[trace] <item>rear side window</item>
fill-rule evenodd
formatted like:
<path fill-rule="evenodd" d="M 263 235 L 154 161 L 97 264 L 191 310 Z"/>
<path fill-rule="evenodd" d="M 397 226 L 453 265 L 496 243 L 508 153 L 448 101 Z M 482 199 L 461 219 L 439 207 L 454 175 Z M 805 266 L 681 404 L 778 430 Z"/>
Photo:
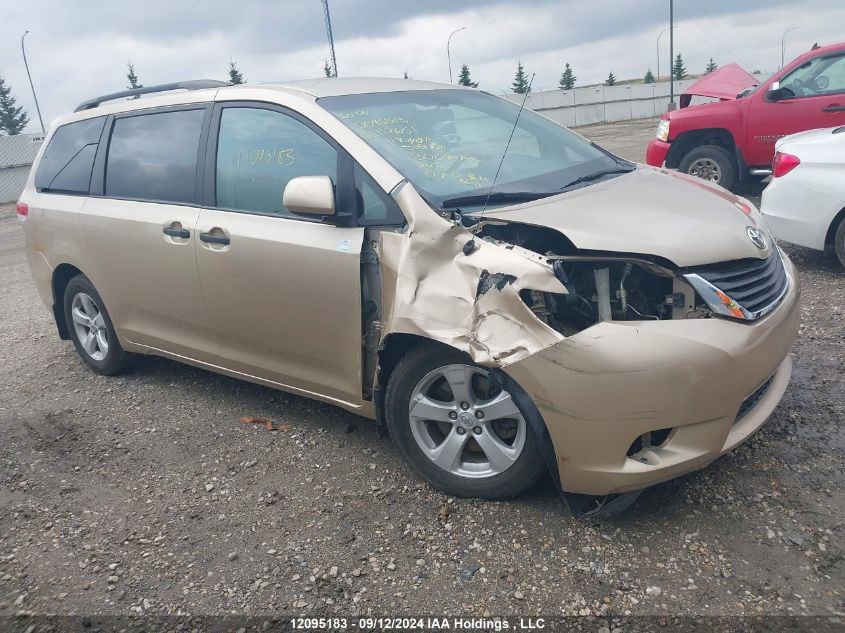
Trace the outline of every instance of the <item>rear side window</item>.
<path fill-rule="evenodd" d="M 114 121 L 106 164 L 105 196 L 111 197 L 183 203 L 196 203 L 196 175 L 199 144 L 205 110 L 198 109 L 157 113 L 119 118 Z"/>
<path fill-rule="evenodd" d="M 36 189 L 40 192 L 47 192 L 81 194 L 88 194 L 94 160 L 99 140 L 105 121 L 105 117 L 99 117 L 62 125 L 53 135 L 36 171 L 35 180 Z"/>

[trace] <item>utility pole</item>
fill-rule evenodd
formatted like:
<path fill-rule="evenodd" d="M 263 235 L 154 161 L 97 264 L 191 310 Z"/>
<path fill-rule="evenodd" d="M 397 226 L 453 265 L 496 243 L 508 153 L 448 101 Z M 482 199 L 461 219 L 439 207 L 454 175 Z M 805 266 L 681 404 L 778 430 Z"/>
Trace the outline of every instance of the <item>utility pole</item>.
<path fill-rule="evenodd" d="M 670 100 L 668 106 L 668 111 L 672 111 L 676 109 L 676 105 L 674 101 L 674 74 L 672 65 L 674 60 L 673 37 L 673 0 L 669 0 L 670 8 L 670 24 L 669 28 L 670 46 Z"/>
<path fill-rule="evenodd" d="M 669 26 L 668 28 L 663 29 L 658 36 L 657 41 L 657 81 L 660 82 L 660 40 L 663 34 L 669 30 Z"/>
<path fill-rule="evenodd" d="M 22 35 L 21 42 L 21 48 L 25 66 L 34 100 L 41 128 L 42 134 L 44 134 L 45 130 L 36 94 L 28 66 L 24 43 L 24 39 L 29 32 L 28 30 Z"/>
<path fill-rule="evenodd" d="M 334 77 L 338 76 L 335 52 L 333 38 L 328 1 L 329 0 L 322 0 L 322 2 L 324 13 L 324 18 L 327 34 L 328 41 L 330 48 L 330 53 L 332 69 L 332 73 Z"/>
<path fill-rule="evenodd" d="M 785 37 L 788 33 L 792 31 L 801 28 L 797 26 L 796 27 L 792 27 L 788 29 L 782 34 L 781 51 L 781 68 L 783 68 L 785 63 L 784 43 Z"/>
<path fill-rule="evenodd" d="M 449 71 L 450 83 L 452 83 L 453 79 L 452 72 L 450 52 L 450 46 L 451 38 L 458 32 L 467 28 L 465 26 L 459 28 L 452 32 L 447 40 L 447 58 L 449 67 Z"/>

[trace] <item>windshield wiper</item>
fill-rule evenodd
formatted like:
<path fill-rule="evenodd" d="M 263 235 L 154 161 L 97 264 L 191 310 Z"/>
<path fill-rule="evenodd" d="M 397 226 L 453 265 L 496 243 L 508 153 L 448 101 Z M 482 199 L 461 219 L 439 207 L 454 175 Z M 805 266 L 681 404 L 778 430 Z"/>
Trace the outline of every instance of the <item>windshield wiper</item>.
<path fill-rule="evenodd" d="M 634 167 L 634 164 L 630 162 L 615 155 L 608 150 L 594 142 L 595 141 L 590 141 L 590 145 L 610 158 L 617 164 L 624 167 Z"/>
<path fill-rule="evenodd" d="M 560 192 L 496 192 L 488 194 L 481 194 L 469 195 L 446 199 L 441 203 L 440 207 L 444 209 L 449 208 L 455 208 L 464 206 L 483 205 L 487 202 L 491 204 L 527 202 L 555 195 Z"/>
<path fill-rule="evenodd" d="M 581 183 L 592 181 L 608 175 L 628 173 L 635 170 L 637 167 L 623 168 L 612 168 L 598 171 L 578 177 L 561 188 L 561 190 L 564 190 Z"/>

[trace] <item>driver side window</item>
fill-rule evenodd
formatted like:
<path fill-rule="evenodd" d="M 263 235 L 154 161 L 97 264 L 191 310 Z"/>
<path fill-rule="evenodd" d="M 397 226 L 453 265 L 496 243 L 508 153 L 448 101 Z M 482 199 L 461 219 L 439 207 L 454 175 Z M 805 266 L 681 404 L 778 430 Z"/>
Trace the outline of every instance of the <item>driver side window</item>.
<path fill-rule="evenodd" d="M 781 88 L 787 98 L 798 98 L 829 95 L 845 93 L 845 55 L 841 55 L 819 57 L 812 59 L 790 73 L 781 80 Z"/>
<path fill-rule="evenodd" d="M 337 183 L 337 150 L 312 129 L 292 116 L 276 111 L 259 108 L 234 106 L 224 108 L 221 115 L 216 162 L 216 206 L 220 208 L 299 218 L 283 207 L 282 200 L 285 187 L 291 179 L 301 176 L 329 176 L 333 183 Z"/>

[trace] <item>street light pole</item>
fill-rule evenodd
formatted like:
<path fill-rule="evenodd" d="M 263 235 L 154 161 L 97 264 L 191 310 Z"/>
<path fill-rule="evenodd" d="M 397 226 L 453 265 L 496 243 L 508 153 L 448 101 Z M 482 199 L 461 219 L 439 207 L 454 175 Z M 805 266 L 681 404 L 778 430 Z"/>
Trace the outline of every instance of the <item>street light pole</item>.
<path fill-rule="evenodd" d="M 659 44 L 660 46 L 660 40 L 663 34 L 669 30 L 669 26 L 668 28 L 663 29 L 658 36 L 657 41 L 657 81 L 660 82 L 660 49 Z"/>
<path fill-rule="evenodd" d="M 21 42 L 21 46 L 25 67 L 28 77 L 40 124 L 42 133 L 43 134 L 45 130 L 37 98 L 27 62 L 24 43 L 24 39 L 29 32 L 28 30 L 22 35 Z"/>
<path fill-rule="evenodd" d="M 449 37 L 447 41 L 447 58 L 449 66 L 449 70 L 450 84 L 453 80 L 452 72 L 450 50 L 450 45 L 452 37 L 458 32 L 467 28 L 465 26 L 457 29 L 452 32 Z"/>
<path fill-rule="evenodd" d="M 785 62 L 784 55 L 785 57 L 784 50 L 784 43 L 785 37 L 788 33 L 792 31 L 801 28 L 797 26 L 796 27 L 792 27 L 788 29 L 782 34 L 781 53 L 781 68 L 783 68 Z"/>
<path fill-rule="evenodd" d="M 674 42 L 673 37 L 673 0 L 670 0 L 670 24 L 669 28 L 670 44 L 670 99 L 667 110 L 672 111 L 676 109 L 676 105 L 674 101 L 674 76 L 672 64 L 674 60 L 674 51 L 673 46 Z"/>

